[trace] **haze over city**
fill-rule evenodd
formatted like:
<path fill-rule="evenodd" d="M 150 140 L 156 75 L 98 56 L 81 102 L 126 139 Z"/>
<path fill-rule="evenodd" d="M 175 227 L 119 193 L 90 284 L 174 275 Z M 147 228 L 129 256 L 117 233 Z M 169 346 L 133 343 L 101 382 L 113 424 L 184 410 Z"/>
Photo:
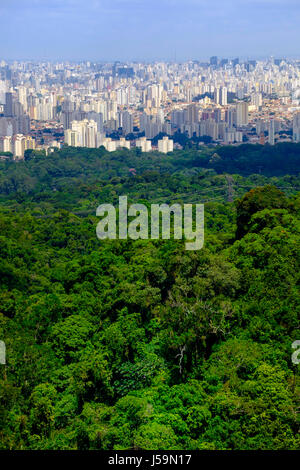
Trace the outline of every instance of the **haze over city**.
<path fill-rule="evenodd" d="M 228 57 L 239 56 L 247 58 L 263 58 L 271 55 L 296 56 L 299 34 L 300 4 L 298 0 L 114 0 L 92 0 L 85 2 L 78 0 L 1 0 L 0 5 L 0 56 L 7 60 L 41 60 L 141 60 L 174 60 L 205 59 L 214 54 Z"/>

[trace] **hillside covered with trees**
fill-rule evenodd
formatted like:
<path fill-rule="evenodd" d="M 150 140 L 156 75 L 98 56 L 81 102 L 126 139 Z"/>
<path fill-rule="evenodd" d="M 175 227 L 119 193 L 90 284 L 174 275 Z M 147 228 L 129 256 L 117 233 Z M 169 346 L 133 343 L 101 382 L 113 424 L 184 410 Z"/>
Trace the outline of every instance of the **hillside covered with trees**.
<path fill-rule="evenodd" d="M 300 449 L 299 418 L 300 396 L 299 366 L 291 361 L 293 341 L 300 340 L 299 255 L 300 207 L 299 188 L 300 144 L 281 144 L 274 147 L 250 146 L 190 149 L 164 155 L 122 150 L 110 154 L 103 149 L 66 148 L 48 156 L 34 152 L 27 153 L 25 162 L 0 161 L 0 340 L 5 341 L 7 364 L 0 366 L 0 449 L 88 449 L 269 450 Z M 103 202 L 117 204 L 119 195 L 127 195 L 130 202 L 205 203 L 205 242 L 203 250 L 186 252 L 183 240 L 98 240 L 96 236 L 96 207 Z"/>

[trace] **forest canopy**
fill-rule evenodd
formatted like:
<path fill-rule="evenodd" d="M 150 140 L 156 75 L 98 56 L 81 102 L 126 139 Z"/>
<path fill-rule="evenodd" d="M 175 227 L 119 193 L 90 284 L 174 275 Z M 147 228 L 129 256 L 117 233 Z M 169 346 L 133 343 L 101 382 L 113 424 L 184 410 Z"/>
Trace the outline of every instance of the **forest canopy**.
<path fill-rule="evenodd" d="M 299 209 L 299 166 L 300 144 L 281 144 L 276 146 L 210 147 L 177 151 L 171 154 L 140 154 L 133 149 L 109 153 L 102 149 L 65 148 L 47 156 L 28 151 L 25 162 L 0 161 L 0 339 L 6 343 L 6 365 L 0 365 L 0 449 L 90 449 L 267 450 L 299 449 L 299 366 L 292 363 L 292 343 L 299 339 Z M 120 195 L 128 195 L 130 202 L 205 203 L 205 244 L 203 250 L 188 252 L 181 240 L 98 240 L 96 236 L 96 208 L 101 202 L 116 203 Z"/>

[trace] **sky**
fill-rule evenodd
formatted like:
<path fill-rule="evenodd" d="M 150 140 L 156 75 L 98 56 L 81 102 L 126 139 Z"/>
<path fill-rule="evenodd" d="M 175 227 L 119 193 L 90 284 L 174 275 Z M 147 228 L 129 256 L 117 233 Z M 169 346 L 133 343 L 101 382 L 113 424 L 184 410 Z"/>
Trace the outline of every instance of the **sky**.
<path fill-rule="evenodd" d="M 0 0 L 0 59 L 11 60 L 63 60 L 122 61 L 139 60 L 143 61 L 162 60 L 207 60 L 212 54 L 221 57 L 262 58 L 271 56 L 280 57 L 300 57 L 300 0 L 295 0 Z"/>

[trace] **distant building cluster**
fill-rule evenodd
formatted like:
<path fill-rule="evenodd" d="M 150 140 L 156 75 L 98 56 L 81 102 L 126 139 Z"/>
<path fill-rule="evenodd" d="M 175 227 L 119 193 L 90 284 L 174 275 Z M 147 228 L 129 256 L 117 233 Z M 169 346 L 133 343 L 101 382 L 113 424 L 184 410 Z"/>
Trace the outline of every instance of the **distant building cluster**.
<path fill-rule="evenodd" d="M 300 142 L 300 61 L 269 58 L 264 61 L 229 59 L 212 56 L 208 62 L 192 61 L 184 63 L 95 63 L 86 61 L 81 63 L 19 62 L 0 62 L 0 152 L 12 154 L 16 160 L 24 157 L 27 149 L 48 150 L 65 146 L 96 148 L 103 146 L 110 152 L 121 148 L 140 148 L 142 152 L 157 151 L 167 153 L 181 147 L 186 139 L 213 145 L 240 144 L 244 142 L 274 145 L 278 142 L 291 141 Z"/>
<path fill-rule="evenodd" d="M 35 140 L 30 136 L 25 136 L 22 134 L 17 134 L 13 136 L 0 137 L 0 151 L 7 153 L 12 153 L 16 159 L 23 159 L 24 157 L 25 151 L 31 149 L 35 149 Z"/>

